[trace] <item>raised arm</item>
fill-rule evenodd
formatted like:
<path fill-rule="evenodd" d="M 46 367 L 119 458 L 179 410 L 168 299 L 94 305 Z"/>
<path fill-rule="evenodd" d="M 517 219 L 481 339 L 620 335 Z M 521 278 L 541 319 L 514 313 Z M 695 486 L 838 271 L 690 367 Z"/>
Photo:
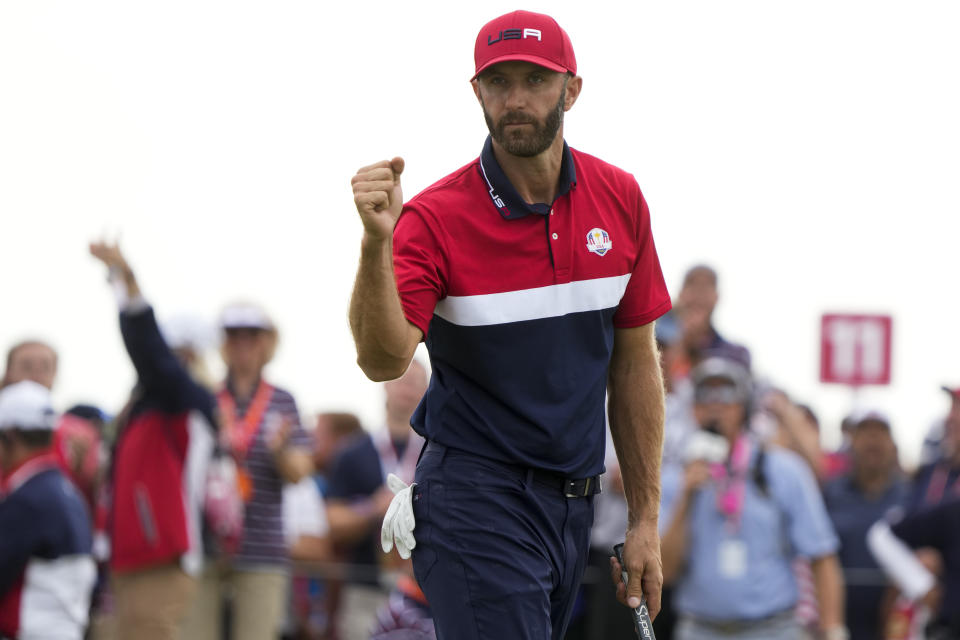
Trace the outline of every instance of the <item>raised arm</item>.
<path fill-rule="evenodd" d="M 90 243 L 90 253 L 108 267 L 110 284 L 114 287 L 120 309 L 120 322 L 123 341 L 137 373 L 139 383 L 146 393 L 161 399 L 173 409 L 196 408 L 208 411 L 212 408 L 210 399 L 192 380 L 164 340 L 152 310 L 142 296 L 135 276 L 118 247 L 104 243 Z"/>
<path fill-rule="evenodd" d="M 383 161 L 360 169 L 352 179 L 355 203 L 364 228 L 360 260 L 350 306 L 349 319 L 357 351 L 357 362 L 368 378 L 377 382 L 396 378 L 404 373 L 424 333 L 406 319 L 402 309 L 393 268 L 393 231 L 402 210 L 402 193 L 399 179 L 405 165 L 401 157 L 389 161 Z"/>
<path fill-rule="evenodd" d="M 645 596 L 651 616 L 655 616 L 660 609 L 660 596 L 663 580 L 658 529 L 658 515 L 660 499 L 660 466 L 663 442 L 664 412 L 664 388 L 652 323 L 640 327 L 616 329 L 608 383 L 608 410 L 611 433 L 621 469 L 628 511 L 628 527 L 626 533 L 624 556 L 630 580 L 626 593 L 626 603 L 633 607 L 638 606 L 641 593 Z"/>

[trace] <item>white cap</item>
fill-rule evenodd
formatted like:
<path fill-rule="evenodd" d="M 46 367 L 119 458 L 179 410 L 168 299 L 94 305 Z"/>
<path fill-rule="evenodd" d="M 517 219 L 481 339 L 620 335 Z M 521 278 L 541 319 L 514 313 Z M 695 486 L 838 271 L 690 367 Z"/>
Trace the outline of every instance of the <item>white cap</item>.
<path fill-rule="evenodd" d="M 16 428 L 22 430 L 54 430 L 56 422 L 56 414 L 52 405 L 50 392 L 47 388 L 33 381 L 24 381 L 5 387 L 0 393 L 0 430 Z"/>
<path fill-rule="evenodd" d="M 212 324 L 197 316 L 184 314 L 170 317 L 161 323 L 161 332 L 166 342 L 171 349 L 190 349 L 199 354 L 216 345 L 216 331 Z"/>
<path fill-rule="evenodd" d="M 264 310 L 255 305 L 247 303 L 238 303 L 227 307 L 222 311 L 220 325 L 222 329 L 245 328 L 267 330 L 269 331 L 275 328 L 273 322 Z"/>

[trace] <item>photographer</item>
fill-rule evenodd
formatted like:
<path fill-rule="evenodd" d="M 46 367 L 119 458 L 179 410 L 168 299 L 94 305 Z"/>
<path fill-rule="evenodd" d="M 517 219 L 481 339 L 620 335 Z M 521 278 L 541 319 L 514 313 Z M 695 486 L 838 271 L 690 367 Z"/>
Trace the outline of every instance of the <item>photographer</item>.
<path fill-rule="evenodd" d="M 798 591 L 791 563 L 796 555 L 810 558 L 821 611 L 823 638 L 832 639 L 845 638 L 842 579 L 836 556 L 837 541 L 811 471 L 797 455 L 779 448 L 762 446 L 746 429 L 753 387 L 748 371 L 739 363 L 720 358 L 707 358 L 694 369 L 691 376 L 694 386 L 694 414 L 701 430 L 690 439 L 685 467 L 667 471 L 663 478 L 662 553 L 665 581 L 675 583 L 675 606 L 680 620 L 675 637 L 684 640 L 728 637 L 773 639 L 801 637 L 794 613 Z"/>

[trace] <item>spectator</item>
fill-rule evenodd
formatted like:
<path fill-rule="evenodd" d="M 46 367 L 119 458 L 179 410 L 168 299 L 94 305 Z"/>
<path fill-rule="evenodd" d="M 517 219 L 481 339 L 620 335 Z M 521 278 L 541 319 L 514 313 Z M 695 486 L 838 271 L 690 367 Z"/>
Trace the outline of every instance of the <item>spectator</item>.
<path fill-rule="evenodd" d="M 827 483 L 824 488 L 825 503 L 840 540 L 839 559 L 844 571 L 846 587 L 846 621 L 852 640 L 874 640 L 883 637 L 882 605 L 887 581 L 867 546 L 866 535 L 869 528 L 893 508 L 902 505 L 907 493 L 907 484 L 899 469 L 896 446 L 892 437 L 890 421 L 879 412 L 867 412 L 853 419 L 849 453 L 852 467 L 848 473 Z"/>
<path fill-rule="evenodd" d="M 948 499 L 960 498 L 960 387 L 953 389 L 944 386 L 945 391 L 949 394 L 951 403 L 949 411 L 943 423 L 943 434 L 940 444 L 940 456 L 933 461 L 923 466 L 917 471 L 907 505 L 907 511 L 912 512 L 920 509 L 934 506 Z"/>
<path fill-rule="evenodd" d="M 142 296 L 133 272 L 118 247 L 102 243 L 90 244 L 91 254 L 106 265 L 120 308 L 120 329 L 126 349 L 137 372 L 137 384 L 119 421 L 112 463 L 112 501 L 109 530 L 111 545 L 110 567 L 118 637 L 145 640 L 178 638 L 183 617 L 196 587 L 195 578 L 203 563 L 202 512 L 207 467 L 215 444 L 214 400 L 210 393 L 193 379 L 188 371 L 195 356 L 184 349 L 176 353 L 166 344 L 150 307 Z"/>
<path fill-rule="evenodd" d="M 385 384 L 387 429 L 375 438 L 365 434 L 355 438 L 343 448 L 332 463 L 327 496 L 328 512 L 332 537 L 339 547 L 340 557 L 352 566 L 342 590 L 336 626 L 345 640 L 367 639 L 375 622 L 377 610 L 387 603 L 387 595 L 380 583 L 379 567 L 381 554 L 378 549 L 381 522 L 394 494 L 384 483 L 388 473 L 394 473 L 407 483 L 412 482 L 417 459 L 423 440 L 410 428 L 410 418 L 426 388 L 427 379 L 425 367 L 414 359 L 403 376 Z"/>
<path fill-rule="evenodd" d="M 413 482 L 416 465 L 424 440 L 421 436 L 414 432 L 410 425 L 410 419 L 427 388 L 428 374 L 424 365 L 415 359 L 411 363 L 405 375 L 400 378 L 383 383 L 386 399 L 385 409 L 386 417 L 386 428 L 375 432 L 374 439 L 380 459 L 383 478 L 392 473 L 408 484 Z"/>
<path fill-rule="evenodd" d="M 960 499 L 952 498 L 930 508 L 910 514 L 891 526 L 885 521 L 877 522 L 868 532 L 868 545 L 878 562 L 905 595 L 915 601 L 921 601 L 939 611 L 926 631 L 928 640 L 960 640 Z M 937 580 L 909 550 L 932 549 L 939 553 L 942 559 L 943 587 L 942 595 L 937 593 Z M 934 606 L 939 599 L 939 607 Z"/>
<path fill-rule="evenodd" d="M 25 380 L 30 380 L 42 385 L 48 389 L 52 389 L 56 375 L 58 358 L 55 350 L 51 346 L 44 342 L 36 340 L 28 340 L 19 343 L 10 348 L 7 354 L 6 368 L 0 388 Z"/>
<path fill-rule="evenodd" d="M 821 609 L 821 622 L 826 638 L 844 638 L 842 580 L 836 554 L 837 543 L 812 473 L 797 455 L 783 449 L 758 445 L 745 430 L 751 397 L 749 372 L 739 363 L 719 358 L 707 358 L 692 371 L 695 403 L 694 414 L 702 430 L 690 443 L 690 460 L 684 468 L 667 470 L 663 478 L 662 539 L 664 578 L 675 583 L 675 608 L 680 618 L 675 637 L 681 640 L 728 637 L 773 639 L 798 637 L 799 629 L 794 614 L 798 593 L 791 562 L 796 554 L 810 558 Z"/>
<path fill-rule="evenodd" d="M 676 302 L 676 312 L 681 325 L 687 361 L 686 366 L 678 365 L 681 372 L 695 365 L 707 356 L 721 354 L 740 363 L 749 370 L 751 365 L 751 356 L 747 347 L 727 341 L 716 329 L 713 323 L 713 313 L 719 298 L 717 273 L 712 267 L 705 265 L 695 265 L 686 272 L 681 290 Z"/>
<path fill-rule="evenodd" d="M 96 575 L 92 552 L 92 534 L 90 518 L 81 497 L 59 470 L 51 450 L 55 417 L 48 390 L 37 382 L 23 381 L 7 385 L 0 393 L 0 469 L 3 473 L 0 487 L 0 636 L 25 639 L 34 638 L 81 639 L 87 624 L 91 593 Z"/>
<path fill-rule="evenodd" d="M 250 304 L 235 304 L 225 308 L 220 319 L 224 338 L 221 352 L 227 368 L 227 378 L 217 397 L 220 416 L 223 423 L 221 437 L 237 461 L 239 483 L 245 504 L 242 540 L 235 554 L 220 548 L 204 569 L 198 596 L 194 601 L 186 626 L 186 636 L 190 638 L 221 638 L 224 598 L 228 591 L 231 595 L 230 636 L 240 640 L 261 640 L 275 637 L 280 633 L 285 617 L 289 578 L 289 557 L 283 529 L 282 506 L 282 488 L 285 483 L 295 484 L 312 473 L 312 454 L 309 436 L 302 428 L 295 400 L 290 393 L 267 382 L 263 376 L 264 369 L 273 357 L 278 337 L 274 323 L 262 309 Z"/>
<path fill-rule="evenodd" d="M 655 337 L 661 357 L 661 366 L 666 394 L 665 401 L 665 417 L 663 463 L 664 467 L 683 463 L 683 455 L 689 436 L 698 429 L 692 414 L 693 395 L 692 386 L 687 376 L 675 376 L 676 364 L 685 357 L 683 335 L 675 312 L 669 312 L 655 322 Z"/>

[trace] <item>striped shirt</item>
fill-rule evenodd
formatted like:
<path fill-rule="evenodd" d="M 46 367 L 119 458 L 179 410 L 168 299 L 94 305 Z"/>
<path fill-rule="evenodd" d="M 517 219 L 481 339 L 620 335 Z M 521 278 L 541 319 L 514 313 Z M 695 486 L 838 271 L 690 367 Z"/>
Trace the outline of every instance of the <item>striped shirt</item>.
<path fill-rule="evenodd" d="M 253 489 L 252 496 L 245 506 L 243 539 L 234 560 L 236 566 L 288 564 L 287 546 L 284 537 L 282 510 L 283 481 L 278 472 L 274 458 L 267 444 L 272 431 L 282 423 L 277 417 L 289 419 L 294 425 L 289 441 L 290 446 L 310 447 L 310 438 L 302 426 L 295 400 L 289 392 L 275 387 L 246 455 L 239 463 L 239 468 L 249 474 Z M 227 387 L 236 405 L 235 422 L 241 423 L 253 398 L 240 399 L 236 397 L 228 381 Z"/>

